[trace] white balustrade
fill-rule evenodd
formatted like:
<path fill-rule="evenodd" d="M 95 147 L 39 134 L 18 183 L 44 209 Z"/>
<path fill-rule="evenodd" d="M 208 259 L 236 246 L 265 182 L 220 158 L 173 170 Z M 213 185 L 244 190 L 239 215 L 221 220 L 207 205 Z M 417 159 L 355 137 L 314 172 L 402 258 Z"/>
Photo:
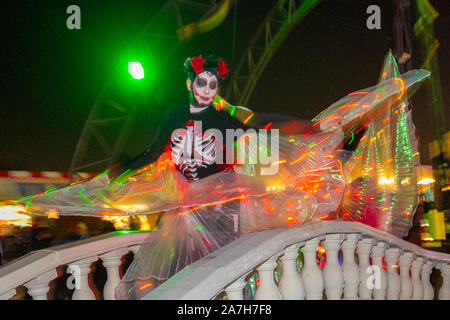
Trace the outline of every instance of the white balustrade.
<path fill-rule="evenodd" d="M 56 268 L 47 272 L 24 284 L 28 291 L 28 294 L 35 300 L 47 300 L 47 295 L 50 289 L 49 285 L 50 281 L 51 281 L 57 277 L 57 273 Z"/>
<path fill-rule="evenodd" d="M 258 267 L 256 269 L 258 272 L 259 279 L 260 281 L 259 285 L 256 290 L 255 295 L 255 300 L 282 300 L 281 294 L 275 282 L 274 277 L 274 270 L 277 265 L 276 261 L 278 257 L 278 253 L 269 259 Z"/>
<path fill-rule="evenodd" d="M 324 284 L 324 280 L 322 272 L 317 263 L 317 258 L 316 256 L 319 242 L 321 241 L 322 237 L 318 237 L 311 240 L 305 242 L 305 244 L 301 250 L 303 254 L 304 260 L 304 265 L 301 274 L 303 282 L 305 287 L 307 300 L 322 300 L 323 296 Z"/>
<path fill-rule="evenodd" d="M 359 272 L 359 268 L 355 260 L 355 251 L 358 240 L 362 237 L 358 234 L 348 234 L 345 240 L 342 245 L 343 258 L 342 269 L 344 277 L 344 299 L 349 300 L 358 300 L 358 289 L 360 278 Z"/>
<path fill-rule="evenodd" d="M 244 299 L 243 294 L 243 290 L 246 284 L 245 280 L 247 275 L 243 275 L 231 284 L 225 288 L 225 290 L 228 300 L 242 300 Z"/>
<path fill-rule="evenodd" d="M 450 300 L 450 264 L 446 263 L 438 263 L 436 268 L 440 270 L 442 279 L 443 280 L 442 285 L 439 291 L 438 298 L 440 300 Z"/>
<path fill-rule="evenodd" d="M 142 245 L 133 245 L 132 247 L 131 245 L 128 249 L 133 252 L 134 255 L 136 255 L 141 246 Z"/>
<path fill-rule="evenodd" d="M 401 286 L 401 282 L 400 277 L 398 274 L 398 267 L 397 263 L 400 255 L 400 249 L 396 248 L 392 248 L 387 250 L 386 249 L 386 254 L 385 258 L 387 266 L 388 281 L 387 296 L 387 300 L 398 300 L 400 296 Z"/>
<path fill-rule="evenodd" d="M 414 255 L 410 252 L 406 252 L 400 256 L 399 262 L 400 274 L 401 284 L 400 299 L 403 300 L 410 300 L 412 296 L 413 290 L 413 286 L 412 281 L 410 277 L 410 271 L 412 260 L 414 259 Z"/>
<path fill-rule="evenodd" d="M 299 230 L 272 230 L 243 237 L 206 260 L 196 262 L 187 270 L 183 269 L 176 280 L 181 282 L 179 288 L 169 280 L 145 296 L 151 299 L 158 297 L 168 299 L 211 299 L 224 290 L 229 300 L 243 300 L 247 274 L 255 268 L 259 276 L 259 280 L 255 295 L 256 300 L 276 299 L 297 300 L 324 299 L 324 290 L 328 300 L 343 299 L 433 300 L 435 296 L 434 289 L 430 281 L 430 276 L 434 267 L 440 270 L 443 285 L 435 295 L 441 300 L 450 300 L 450 255 L 427 251 L 386 233 L 368 229 L 364 225 L 348 222 L 328 222 L 324 224 L 318 222 L 301 226 Z M 92 263 L 100 258 L 107 271 L 107 279 L 102 296 L 107 300 L 115 300 L 115 289 L 120 281 L 120 267 L 124 256 L 131 250 L 136 255 L 147 234 L 130 234 L 119 238 L 116 234 L 103 235 L 90 242 L 82 242 L 35 252 L 5 266 L 0 267 L 0 300 L 7 300 L 16 295 L 16 288 L 24 286 L 34 300 L 45 300 L 49 294 L 51 281 L 56 278 L 58 265 L 68 265 L 68 272 L 73 274 L 67 282 L 68 289 L 75 289 L 72 300 L 96 300 L 90 281 Z M 326 252 L 326 263 L 323 271 L 318 265 L 317 250 L 321 241 Z M 274 277 L 278 256 L 283 266 L 277 287 Z M 303 251 L 304 264 L 301 273 L 297 271 L 298 247 Z M 343 254 L 342 266 L 338 261 L 339 247 Z M 279 247 L 285 250 L 272 255 Z M 358 264 L 355 260 L 355 248 L 358 255 Z M 396 247 L 390 249 L 387 242 Z M 296 244 L 286 247 L 287 242 Z"/>
<path fill-rule="evenodd" d="M 14 296 L 15 294 L 16 296 L 16 289 L 13 289 L 0 295 L 0 300 L 8 300 Z"/>
<path fill-rule="evenodd" d="M 422 282 L 420 278 L 420 273 L 422 269 L 424 263 L 424 259 L 420 257 L 414 260 L 411 267 L 411 274 L 413 289 L 412 300 L 421 300 L 423 299 L 424 291 Z"/>
<path fill-rule="evenodd" d="M 295 244 L 290 246 L 285 249 L 284 254 L 281 258 L 282 264 L 282 273 L 279 282 L 278 286 L 283 299 L 286 300 L 304 300 L 306 295 L 305 290 L 304 284 L 299 272 L 297 270 L 297 266 L 298 252 L 299 244 Z"/>
<path fill-rule="evenodd" d="M 107 280 L 105 284 L 103 294 L 104 300 L 116 300 L 115 295 L 115 290 L 119 283 L 121 279 L 120 280 L 119 268 L 122 263 L 121 260 L 124 255 L 128 253 L 128 248 L 122 248 L 107 253 L 99 256 L 102 261 L 107 271 Z"/>
<path fill-rule="evenodd" d="M 430 281 L 430 276 L 432 272 L 433 266 L 433 262 L 432 262 L 428 260 L 423 266 L 422 268 L 421 275 L 421 279 L 423 287 L 423 300 L 433 300 L 434 298 L 434 289 Z"/>
<path fill-rule="evenodd" d="M 331 235 L 326 235 L 324 243 L 324 248 L 326 251 L 326 262 L 325 266 L 323 270 L 323 274 L 325 282 L 325 291 L 327 300 L 340 300 L 341 298 L 344 285 L 344 278 L 342 270 L 340 265 L 338 261 L 338 255 L 340 246 L 344 238 L 342 234 L 329 234 Z"/>
<path fill-rule="evenodd" d="M 71 263 L 68 267 L 67 272 L 71 273 L 74 278 L 75 282 L 75 290 L 72 297 L 72 300 L 95 300 L 96 298 L 94 293 L 91 289 L 89 285 L 89 275 L 91 271 L 91 264 L 99 259 L 97 256 L 87 258 Z"/>
<path fill-rule="evenodd" d="M 359 263 L 360 280 L 359 289 L 359 299 L 370 300 L 372 299 L 372 288 L 368 287 L 367 283 L 368 277 L 369 279 L 368 269 L 370 266 L 370 262 L 369 258 L 372 248 L 373 244 L 373 240 L 370 238 L 364 238 L 358 242 L 357 251 Z"/>
<path fill-rule="evenodd" d="M 372 265 L 377 268 L 375 272 L 379 272 L 378 273 L 379 280 L 375 278 L 375 285 L 373 291 L 373 300 L 385 300 L 388 283 L 386 272 L 384 268 L 383 262 L 384 254 L 385 256 L 385 251 L 388 247 L 386 243 L 382 242 L 378 242 L 377 245 L 372 248 L 372 252 L 371 256 L 372 260 Z"/>

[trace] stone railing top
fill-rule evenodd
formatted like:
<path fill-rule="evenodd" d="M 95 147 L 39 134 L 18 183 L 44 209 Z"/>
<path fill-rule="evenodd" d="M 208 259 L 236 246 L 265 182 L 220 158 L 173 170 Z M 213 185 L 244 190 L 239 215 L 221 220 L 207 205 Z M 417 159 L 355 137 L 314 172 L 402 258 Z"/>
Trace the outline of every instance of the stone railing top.
<path fill-rule="evenodd" d="M 418 246 L 393 235 L 358 222 L 328 221 L 316 221 L 288 229 L 273 229 L 244 235 L 237 240 L 183 269 L 143 298 L 143 300 L 159 299 L 178 300 L 201 300 L 210 299 L 218 294 L 228 285 L 240 277 L 249 273 L 257 266 L 285 248 L 295 243 L 301 243 L 320 236 L 333 233 L 354 233 L 375 238 L 386 243 L 391 247 L 397 247 L 404 251 L 408 251 L 436 262 L 450 263 L 450 255 L 426 250 Z"/>
<path fill-rule="evenodd" d="M 121 248 L 137 245 L 151 240 L 154 236 L 154 232 L 129 232 L 117 231 L 114 232 L 70 243 L 56 246 L 41 250 L 34 251 L 1 267 L 0 268 L 0 294 L 7 292 L 61 265 L 63 265 L 86 258 L 94 256 Z"/>

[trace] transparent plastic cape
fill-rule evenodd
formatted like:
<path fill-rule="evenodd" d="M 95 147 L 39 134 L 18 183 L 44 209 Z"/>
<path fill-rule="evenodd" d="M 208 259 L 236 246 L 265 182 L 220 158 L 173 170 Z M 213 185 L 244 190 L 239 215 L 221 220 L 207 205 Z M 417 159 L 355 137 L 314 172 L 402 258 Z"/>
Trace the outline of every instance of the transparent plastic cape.
<path fill-rule="evenodd" d="M 412 224 L 412 219 L 418 200 L 418 194 L 414 167 L 419 165 L 418 145 L 406 97 L 430 74 L 424 70 L 412 70 L 400 76 L 393 56 L 390 52 L 385 59 L 378 85 L 350 93 L 326 109 L 313 119 L 313 127 L 338 115 L 344 118 L 341 127 L 322 132 L 309 132 L 305 134 L 293 134 L 287 130 L 279 130 L 279 145 L 268 143 L 266 153 L 279 153 L 279 159 L 265 166 L 248 163 L 236 166 L 233 171 L 224 171 L 194 182 L 187 182 L 176 170 L 169 153 L 163 153 L 156 162 L 143 167 L 135 174 L 128 177 L 109 178 L 106 172 L 88 181 L 50 192 L 26 200 L 30 212 L 43 213 L 50 208 L 58 210 L 61 215 L 113 215 L 162 214 L 158 228 L 151 241 L 141 246 L 116 291 L 117 299 L 139 299 L 184 267 L 229 243 L 243 234 L 273 228 L 290 227 L 319 219 L 358 221 L 401 237 L 405 236 Z M 352 138 L 360 131 L 364 132 L 355 152 L 343 151 L 344 138 Z M 237 142 L 238 148 L 244 148 L 253 158 L 257 152 L 247 141 L 255 137 L 244 137 Z M 261 174 L 275 168 L 276 174 Z"/>

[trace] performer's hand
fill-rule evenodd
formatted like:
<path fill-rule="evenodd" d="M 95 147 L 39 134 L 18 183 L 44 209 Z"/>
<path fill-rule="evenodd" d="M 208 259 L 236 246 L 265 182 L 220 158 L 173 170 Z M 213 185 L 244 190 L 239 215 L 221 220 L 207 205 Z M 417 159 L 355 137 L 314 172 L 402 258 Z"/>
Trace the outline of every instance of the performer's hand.
<path fill-rule="evenodd" d="M 320 129 L 323 131 L 328 131 L 328 130 L 337 128 L 341 126 L 344 119 L 344 117 L 337 115 L 325 120 L 320 123 Z"/>
<path fill-rule="evenodd" d="M 224 110 L 227 106 L 227 102 L 223 98 L 218 95 L 217 94 L 213 101 L 213 105 L 216 109 L 218 111 Z"/>

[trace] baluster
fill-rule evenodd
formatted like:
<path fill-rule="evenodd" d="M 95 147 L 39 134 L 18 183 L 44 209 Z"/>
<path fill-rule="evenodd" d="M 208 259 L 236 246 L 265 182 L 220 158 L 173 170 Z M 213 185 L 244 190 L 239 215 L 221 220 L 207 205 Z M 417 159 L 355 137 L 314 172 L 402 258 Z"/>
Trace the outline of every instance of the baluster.
<path fill-rule="evenodd" d="M 282 263 L 282 274 L 280 278 L 279 285 L 279 289 L 282 296 L 284 300 L 305 300 L 305 290 L 304 286 L 303 281 L 300 275 L 297 271 L 297 264 L 298 252 L 299 244 L 295 244 L 290 246 L 285 249 L 284 254 L 281 258 Z"/>
<path fill-rule="evenodd" d="M 304 265 L 301 274 L 303 282 L 305 287 L 307 300 L 322 300 L 323 296 L 324 284 L 324 280 L 322 272 L 317 263 L 317 253 L 318 245 L 322 238 L 323 237 L 319 237 L 308 241 L 307 240 L 304 246 L 301 250 L 303 254 L 304 260 Z"/>
<path fill-rule="evenodd" d="M 422 282 L 420 278 L 420 274 L 422 267 L 424 263 L 424 259 L 420 257 L 414 260 L 412 264 L 411 271 L 412 280 L 413 284 L 413 289 L 412 300 L 421 300 L 423 299 L 424 291 Z"/>
<path fill-rule="evenodd" d="M 274 277 L 274 270 L 277 265 L 276 261 L 279 255 L 280 254 L 276 254 L 269 259 L 258 267 L 256 269 L 258 272 L 260 283 L 256 290 L 255 295 L 255 300 L 282 300 L 281 294 L 275 282 Z"/>
<path fill-rule="evenodd" d="M 228 300 L 242 300 L 244 299 L 243 294 L 243 290 L 247 281 L 245 281 L 247 274 L 242 276 L 226 287 L 225 290 Z"/>
<path fill-rule="evenodd" d="M 370 300 L 372 299 L 372 289 L 367 286 L 367 281 L 369 277 L 368 270 L 370 264 L 369 257 L 373 244 L 373 240 L 370 238 L 364 238 L 358 242 L 357 252 L 359 261 L 360 282 L 359 285 L 359 299 Z"/>
<path fill-rule="evenodd" d="M 362 237 L 358 234 L 348 234 L 345 241 L 342 243 L 343 259 L 342 269 L 344 277 L 344 299 L 349 300 L 358 300 L 358 289 L 360 277 L 359 272 L 359 268 L 355 260 L 355 250 L 358 240 Z"/>
<path fill-rule="evenodd" d="M 398 273 L 398 267 L 397 263 L 400 255 L 400 250 L 397 248 L 393 248 L 386 250 L 386 263 L 388 268 L 387 271 L 388 277 L 387 300 L 398 300 L 400 295 L 401 286 L 401 282 Z"/>
<path fill-rule="evenodd" d="M 338 253 L 339 249 L 344 237 L 340 234 L 329 234 L 331 235 L 326 235 L 324 243 L 324 248 L 326 251 L 326 263 L 323 272 L 325 283 L 325 289 L 327 300 L 341 300 L 342 292 L 344 284 L 344 278 L 343 273 L 341 267 L 338 262 Z"/>
<path fill-rule="evenodd" d="M 14 296 L 15 294 L 16 296 L 16 289 L 11 289 L 13 290 L 10 290 L 2 294 L 0 294 L 0 300 L 8 300 Z"/>
<path fill-rule="evenodd" d="M 423 300 L 434 300 L 434 289 L 430 281 L 430 276 L 432 272 L 433 266 L 434 268 L 433 262 L 428 260 L 423 266 L 421 273 L 421 278 L 424 292 L 423 295 Z"/>
<path fill-rule="evenodd" d="M 373 300 L 385 300 L 388 283 L 386 272 L 383 265 L 383 258 L 385 254 L 385 251 L 388 247 L 386 243 L 382 242 L 378 242 L 377 245 L 372 248 L 372 265 L 378 267 L 375 272 L 379 272 L 379 279 L 375 279 L 375 285 L 373 291 Z"/>
<path fill-rule="evenodd" d="M 67 272 L 72 274 L 75 280 L 75 290 L 72 297 L 72 300 L 96 300 L 95 295 L 89 286 L 89 276 L 91 269 L 91 264 L 99 259 L 97 256 L 94 256 L 77 261 L 70 264 L 67 269 Z"/>
<path fill-rule="evenodd" d="M 128 247 L 129 251 L 132 251 L 134 255 L 136 255 L 141 246 L 142 245 L 135 245 Z"/>
<path fill-rule="evenodd" d="M 107 271 L 107 280 L 104 287 L 103 295 L 105 300 L 116 300 L 115 294 L 115 290 L 119 283 L 120 279 L 119 268 L 121 264 L 121 260 L 124 255 L 128 253 L 128 249 L 122 248 L 107 253 L 100 256 L 100 258 L 103 262 L 103 264 Z"/>
<path fill-rule="evenodd" d="M 57 272 L 55 268 L 39 276 L 23 285 L 28 289 L 28 294 L 35 300 L 47 300 L 47 296 L 49 289 L 49 282 L 57 277 Z"/>
<path fill-rule="evenodd" d="M 442 280 L 443 278 L 443 283 L 441 287 L 438 295 L 438 299 L 441 300 L 450 300 L 450 265 L 447 263 L 438 263 L 437 267 L 441 272 Z"/>
<path fill-rule="evenodd" d="M 399 262 L 400 272 L 401 285 L 400 298 L 402 300 L 410 300 L 412 296 L 413 287 L 412 285 L 412 281 L 410 277 L 410 269 L 412 261 L 414 257 L 413 253 L 409 252 L 406 252 L 400 256 Z"/>

